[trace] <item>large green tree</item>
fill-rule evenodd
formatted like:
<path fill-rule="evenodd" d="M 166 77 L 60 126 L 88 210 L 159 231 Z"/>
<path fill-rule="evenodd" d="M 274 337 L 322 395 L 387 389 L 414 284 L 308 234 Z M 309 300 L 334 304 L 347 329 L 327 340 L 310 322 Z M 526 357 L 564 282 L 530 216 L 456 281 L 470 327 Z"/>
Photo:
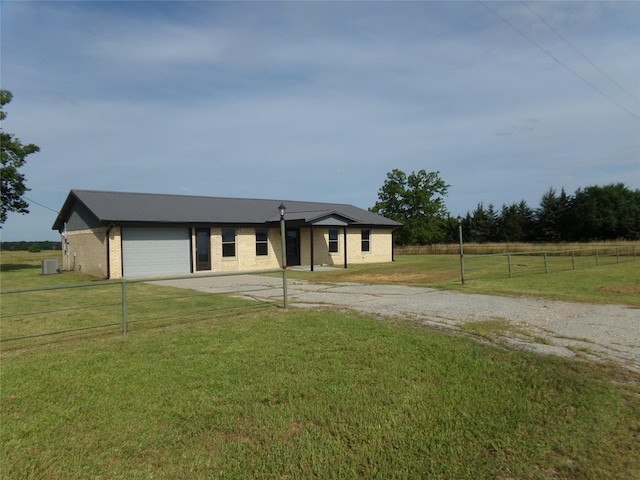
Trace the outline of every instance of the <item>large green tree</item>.
<path fill-rule="evenodd" d="M 592 186 L 577 190 L 573 199 L 569 216 L 569 222 L 572 228 L 570 240 L 583 241 L 625 239 L 634 240 L 640 238 L 640 190 L 632 190 L 622 183 L 601 186 Z"/>
<path fill-rule="evenodd" d="M 427 172 L 423 170 L 406 175 L 403 171 L 395 169 L 387 173 L 387 178 L 378 193 L 378 202 L 369 210 L 402 223 L 403 227 L 397 232 L 395 239 L 396 243 L 404 245 L 413 244 L 425 244 L 438 243 L 446 237 L 447 231 L 447 224 L 449 215 L 444 204 L 444 198 L 447 194 L 449 186 L 439 177 L 439 172 Z"/>
<path fill-rule="evenodd" d="M 24 166 L 26 157 L 31 154 L 39 151 L 39 147 L 33 144 L 23 145 L 17 137 L 0 129 L 0 159 L 1 163 L 0 178 L 1 197 L 0 226 L 6 221 L 8 212 L 28 213 L 28 204 L 22 196 L 29 190 L 25 184 L 25 177 L 19 170 Z M 0 122 L 7 118 L 3 107 L 11 101 L 12 95 L 10 91 L 2 89 L 0 93 Z"/>

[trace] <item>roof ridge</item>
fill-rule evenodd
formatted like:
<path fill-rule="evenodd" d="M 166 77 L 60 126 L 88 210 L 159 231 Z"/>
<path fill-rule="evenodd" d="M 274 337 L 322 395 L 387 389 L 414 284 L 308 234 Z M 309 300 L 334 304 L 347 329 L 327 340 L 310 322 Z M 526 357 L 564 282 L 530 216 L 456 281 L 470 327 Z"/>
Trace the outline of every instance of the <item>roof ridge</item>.
<path fill-rule="evenodd" d="M 199 195 L 187 194 L 161 193 L 106 190 L 77 189 L 71 189 L 71 192 L 82 193 L 94 193 L 103 194 L 151 196 L 170 197 L 197 198 L 218 199 L 223 200 L 246 201 L 259 201 L 301 203 L 323 205 L 344 205 L 355 206 L 347 203 L 325 202 L 305 200 L 292 200 L 269 198 L 257 198 L 239 197 L 217 196 Z M 306 211 L 314 211 L 312 210 L 303 210 Z"/>

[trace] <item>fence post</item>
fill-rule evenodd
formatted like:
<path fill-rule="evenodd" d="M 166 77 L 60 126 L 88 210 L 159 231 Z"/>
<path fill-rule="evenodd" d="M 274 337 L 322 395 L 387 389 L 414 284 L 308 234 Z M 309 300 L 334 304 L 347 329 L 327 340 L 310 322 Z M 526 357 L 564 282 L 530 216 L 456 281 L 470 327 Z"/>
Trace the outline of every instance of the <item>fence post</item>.
<path fill-rule="evenodd" d="M 512 267 L 511 258 L 511 254 L 507 254 L 508 262 L 508 266 L 509 278 L 512 278 Z"/>
<path fill-rule="evenodd" d="M 548 274 L 548 268 L 547 255 L 547 251 L 543 252 L 544 263 L 545 269 L 545 273 Z"/>
<path fill-rule="evenodd" d="M 287 262 L 286 237 L 285 216 L 285 212 L 286 208 L 282 202 L 279 207 L 280 215 L 280 226 L 282 257 L 282 270 L 283 292 L 283 305 L 284 309 L 288 309 L 287 276 L 286 278 Z"/>
<path fill-rule="evenodd" d="M 616 263 L 619 263 L 620 262 L 619 253 L 619 247 L 616 247 Z"/>
<path fill-rule="evenodd" d="M 572 262 L 572 266 L 574 271 L 576 269 L 575 258 L 575 253 L 573 249 L 571 252 Z"/>
<path fill-rule="evenodd" d="M 597 266 L 599 266 L 599 257 L 598 250 L 596 247 L 595 251 L 596 265 Z"/>
<path fill-rule="evenodd" d="M 127 315 L 127 283 L 125 279 L 123 279 L 122 282 L 122 336 L 126 336 L 128 332 Z"/>

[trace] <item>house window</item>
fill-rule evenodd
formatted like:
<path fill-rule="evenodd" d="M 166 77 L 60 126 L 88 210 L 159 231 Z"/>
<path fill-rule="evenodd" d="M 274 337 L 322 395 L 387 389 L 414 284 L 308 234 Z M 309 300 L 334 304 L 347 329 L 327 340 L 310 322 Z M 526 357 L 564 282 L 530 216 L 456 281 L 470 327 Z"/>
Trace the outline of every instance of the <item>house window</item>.
<path fill-rule="evenodd" d="M 329 229 L 329 253 L 337 253 L 338 251 L 338 237 L 339 233 L 338 229 Z"/>
<path fill-rule="evenodd" d="M 235 229 L 222 229 L 222 257 L 236 257 L 236 236 Z"/>
<path fill-rule="evenodd" d="M 258 228 L 255 230 L 256 246 L 256 256 L 264 256 L 268 255 L 268 230 L 265 228 Z"/>
<path fill-rule="evenodd" d="M 369 252 L 370 250 L 370 230 L 366 229 L 362 229 L 361 232 L 361 248 L 362 252 Z"/>

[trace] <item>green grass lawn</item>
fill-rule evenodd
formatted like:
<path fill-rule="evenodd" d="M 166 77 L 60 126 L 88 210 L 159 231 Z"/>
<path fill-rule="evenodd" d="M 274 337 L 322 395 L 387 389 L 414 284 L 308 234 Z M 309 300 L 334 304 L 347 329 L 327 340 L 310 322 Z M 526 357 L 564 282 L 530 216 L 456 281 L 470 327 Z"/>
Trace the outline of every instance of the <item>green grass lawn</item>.
<path fill-rule="evenodd" d="M 3 478 L 83 479 L 88 478 L 296 479 L 365 478 L 507 478 L 530 479 L 561 478 L 589 479 L 636 478 L 640 473 L 640 451 L 637 446 L 640 417 L 639 388 L 612 368 L 521 352 L 506 351 L 464 338 L 434 332 L 405 322 L 387 323 L 354 314 L 325 311 L 272 311 L 143 330 L 127 337 L 105 336 L 5 352 L 2 359 L 2 434 L 1 461 Z"/>
<path fill-rule="evenodd" d="M 640 376 L 616 367 L 502 349 L 459 336 L 436 332 L 405 321 L 382 321 L 337 310 L 234 309 L 247 302 L 216 295 L 187 296 L 167 287 L 133 284 L 131 309 L 138 315 L 161 315 L 161 320 L 135 323 L 126 338 L 113 331 L 91 330 L 84 333 L 0 343 L 0 477 L 10 479 L 177 479 L 341 479 L 345 478 L 548 479 L 627 479 L 640 477 Z M 392 265 L 372 265 L 327 272 L 329 281 L 343 279 L 455 286 L 443 278 L 456 271 L 456 258 L 444 257 L 402 257 Z M 69 282 L 75 275 L 40 276 L 38 255 L 21 260 L 3 255 L 2 262 L 23 267 L 2 269 L 2 289 Z M 637 283 L 637 270 L 624 264 L 595 267 L 601 280 L 587 288 L 600 292 Z M 15 300 L 11 308 L 44 308 L 61 300 L 38 298 L 34 292 Z M 71 290 L 84 306 L 102 302 L 94 288 Z M 571 282 L 559 282 L 555 289 L 574 297 L 577 269 Z M 324 279 L 325 272 L 290 272 L 307 278 Z M 41 315 L 43 322 L 60 322 L 53 313 Z M 0 330 L 11 326 L 3 317 Z M 475 281 L 463 287 L 468 292 Z"/>
<path fill-rule="evenodd" d="M 2 290 L 12 292 L 2 294 L 2 327 L 0 331 L 0 341 L 21 337 L 35 336 L 55 332 L 65 332 L 80 336 L 84 330 L 99 326 L 112 335 L 122 331 L 122 305 L 123 291 L 121 282 L 107 282 L 83 275 L 72 273 L 44 276 L 40 274 L 40 259 L 52 253 L 3 252 L 2 277 Z M 166 287 L 138 282 L 128 282 L 126 288 L 128 331 L 144 328 L 148 322 L 154 325 L 195 320 L 201 318 L 210 318 L 213 311 L 218 315 L 240 308 L 247 309 L 269 308 L 271 304 L 245 300 L 225 295 L 212 295 L 190 290 Z M 12 348 L 12 339 L 5 348 Z M 42 339 L 36 339 L 31 342 L 42 343 Z M 28 288 L 41 289 L 34 292 Z"/>
<path fill-rule="evenodd" d="M 509 278 L 506 257 L 473 257 L 465 259 L 465 286 L 461 285 L 460 264 L 459 256 L 453 255 L 399 255 L 393 263 L 350 265 L 348 269 L 337 268 L 327 271 L 303 272 L 291 270 L 288 277 L 313 281 L 350 281 L 387 284 L 392 283 L 432 287 L 493 295 L 520 295 L 542 297 L 559 300 L 608 304 L 622 304 L 640 307 L 640 265 L 637 260 L 626 257 L 617 264 L 615 258 L 607 257 L 600 259 L 600 265 L 596 267 L 594 257 L 578 257 L 573 271 L 570 257 L 549 258 L 549 273 L 545 274 L 542 256 L 516 256 L 512 259 L 513 277 Z"/>

